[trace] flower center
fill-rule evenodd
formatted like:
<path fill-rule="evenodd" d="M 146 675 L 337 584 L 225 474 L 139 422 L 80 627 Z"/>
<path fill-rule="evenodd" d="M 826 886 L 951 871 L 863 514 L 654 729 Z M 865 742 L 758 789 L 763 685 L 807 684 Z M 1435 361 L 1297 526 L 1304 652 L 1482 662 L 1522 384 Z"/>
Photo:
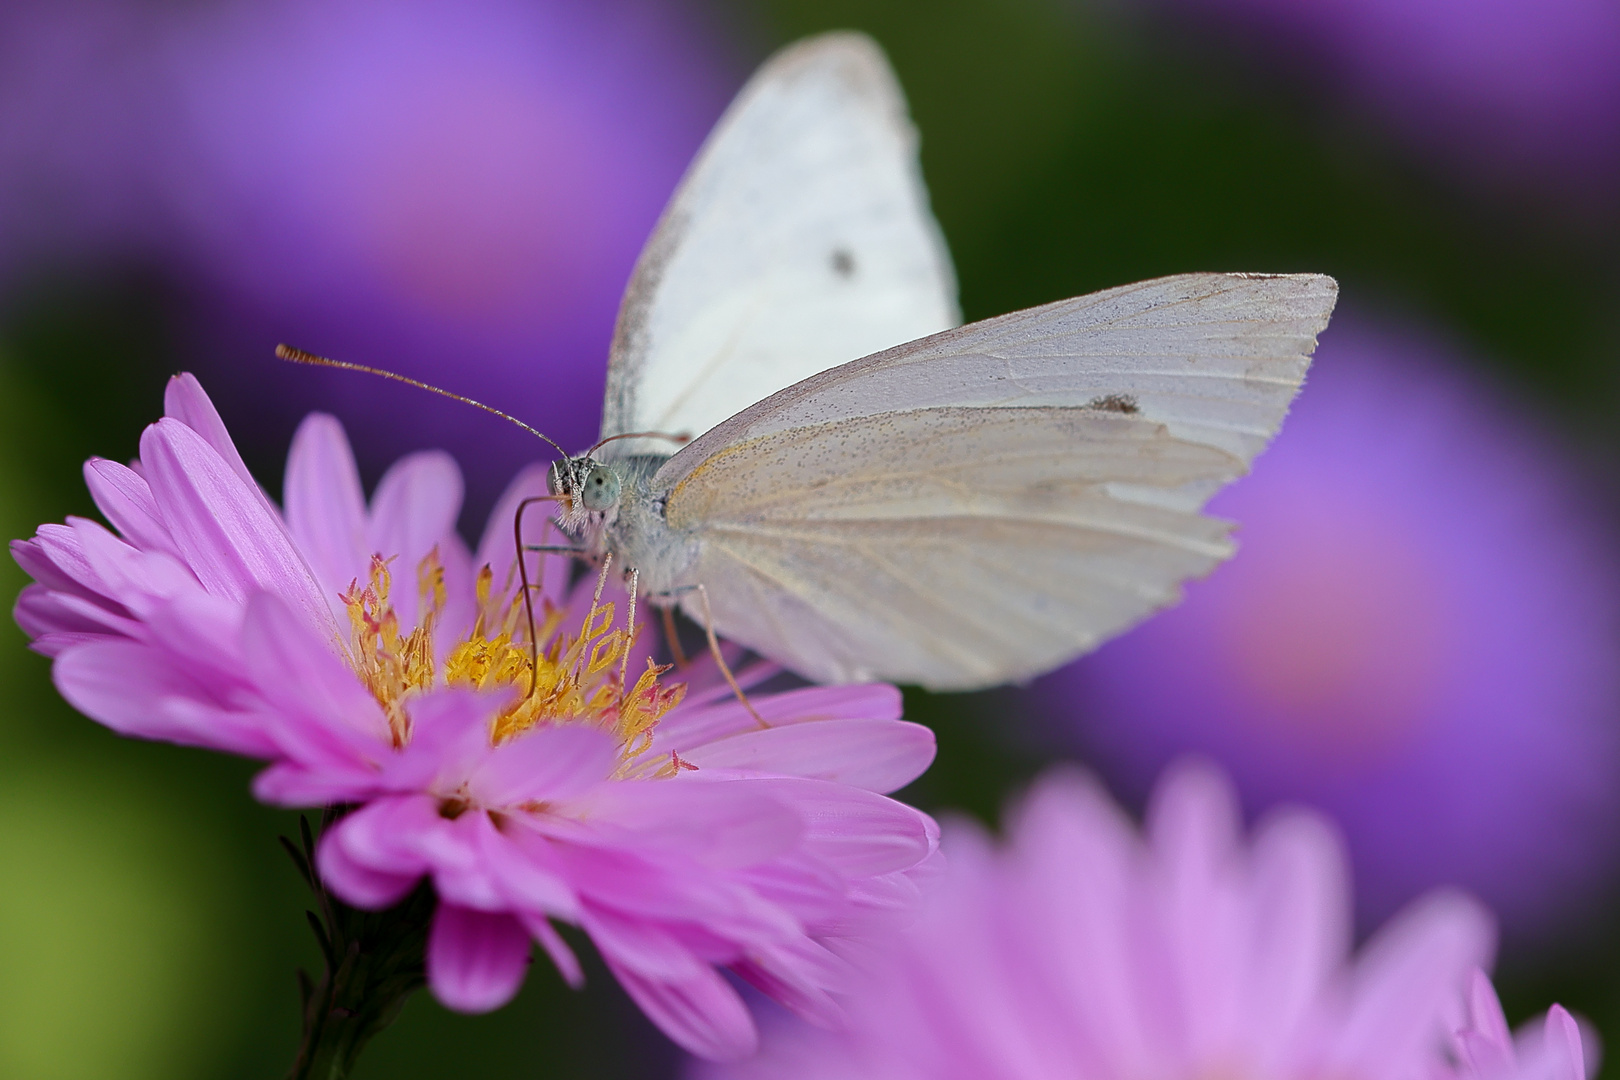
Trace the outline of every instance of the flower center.
<path fill-rule="evenodd" d="M 353 645 L 349 656 L 356 673 L 385 711 L 396 747 L 405 745 L 411 736 L 406 703 L 415 695 L 438 686 L 517 691 L 518 697 L 493 718 L 489 738 L 497 744 L 540 724 L 586 723 L 612 734 L 619 743 L 622 773 L 649 747 L 657 722 L 683 699 L 685 684 L 661 685 L 659 677 L 670 669 L 648 660 L 631 682 L 629 659 L 641 628 L 629 624 L 615 628 L 615 603 L 600 601 L 601 583 L 577 633 L 568 631 L 567 612 L 544 600 L 535 608 L 533 647 L 521 587 L 514 589 L 514 571 L 498 589 L 488 564 L 478 571 L 475 589 L 475 615 L 470 632 L 441 653 L 434 641 L 448 598 L 443 566 L 436 547 L 417 567 L 419 614 L 416 627 L 404 633 L 390 597 L 393 582 L 389 559 L 373 555 L 368 582 L 362 587 L 358 578 L 340 598 L 348 609 Z"/>

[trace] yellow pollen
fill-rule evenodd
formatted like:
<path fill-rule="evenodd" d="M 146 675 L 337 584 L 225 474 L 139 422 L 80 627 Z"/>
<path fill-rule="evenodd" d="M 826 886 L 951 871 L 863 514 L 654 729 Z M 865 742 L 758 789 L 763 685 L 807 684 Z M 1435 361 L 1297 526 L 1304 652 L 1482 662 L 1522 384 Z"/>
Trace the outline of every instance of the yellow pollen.
<path fill-rule="evenodd" d="M 416 628 L 404 635 L 390 600 L 390 561 L 375 555 L 366 587 L 355 581 L 341 598 L 348 610 L 354 646 L 351 659 L 361 679 L 386 712 L 396 747 L 409 742 L 408 699 L 437 685 L 488 690 L 515 688 L 526 694 L 493 719 L 490 736 L 497 744 L 540 724 L 586 723 L 612 734 L 620 746 L 621 774 L 672 775 L 687 763 L 657 763 L 650 771 L 633 761 L 649 747 L 657 722 L 681 701 L 685 684 L 662 685 L 658 679 L 670 668 L 650 661 L 630 685 L 623 663 L 641 628 L 615 627 L 615 604 L 595 602 L 576 633 L 563 625 L 565 614 L 547 601 L 536 612 L 537 664 L 532 667 L 521 590 L 514 591 L 515 570 L 498 589 L 490 566 L 481 567 L 475 582 L 476 613 L 469 634 L 449 647 L 440 665 L 433 638 L 448 599 L 444 568 L 436 548 L 417 567 L 420 614 Z"/>

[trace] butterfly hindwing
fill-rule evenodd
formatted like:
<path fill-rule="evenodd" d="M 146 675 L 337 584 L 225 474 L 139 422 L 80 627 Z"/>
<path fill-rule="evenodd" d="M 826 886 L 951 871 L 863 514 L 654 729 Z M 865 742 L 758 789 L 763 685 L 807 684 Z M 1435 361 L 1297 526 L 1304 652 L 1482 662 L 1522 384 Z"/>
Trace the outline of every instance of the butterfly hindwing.
<path fill-rule="evenodd" d="M 1337 294 L 1331 278 L 1201 274 L 1162 279 L 1003 316 L 886 351 L 812 377 L 745 411 L 674 456 L 656 475 L 669 529 L 697 546 L 690 578 L 703 583 L 724 632 L 813 678 L 833 681 L 878 678 L 949 689 L 984 686 L 1036 674 L 1080 653 L 1178 598 L 1182 581 L 1205 573 L 1230 552 L 1226 524 L 1200 513 L 1209 494 L 1242 474 L 1282 421 Z"/>

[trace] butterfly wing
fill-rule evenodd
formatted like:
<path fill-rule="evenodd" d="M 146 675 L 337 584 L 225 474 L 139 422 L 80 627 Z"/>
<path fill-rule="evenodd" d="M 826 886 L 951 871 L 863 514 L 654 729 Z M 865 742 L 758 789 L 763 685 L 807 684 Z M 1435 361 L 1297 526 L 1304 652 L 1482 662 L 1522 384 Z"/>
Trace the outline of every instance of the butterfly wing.
<path fill-rule="evenodd" d="M 944 689 L 973 688 L 1033 676 L 1078 655 L 1178 598 L 1182 581 L 1206 572 L 1232 551 L 1227 524 L 1199 512 L 1210 493 L 1241 474 L 1282 422 L 1337 295 L 1326 277 L 1198 274 L 1141 283 L 988 320 L 880 353 L 809 378 L 730 419 L 668 460 L 655 477 L 669 527 L 696 547 L 690 582 L 704 584 L 720 631 L 818 681 L 884 679 Z M 701 608 L 689 593 L 682 603 L 697 618 Z"/>
<path fill-rule="evenodd" d="M 763 398 L 833 365 L 958 324 L 953 272 L 940 230 L 931 215 L 917 160 L 917 140 L 899 87 L 878 46 L 862 35 L 839 32 L 810 39 L 776 54 L 748 83 L 720 121 L 682 182 L 636 265 L 619 314 L 610 360 L 602 436 L 647 430 L 697 435 Z M 623 439 L 611 453 L 668 452 L 668 443 Z"/>

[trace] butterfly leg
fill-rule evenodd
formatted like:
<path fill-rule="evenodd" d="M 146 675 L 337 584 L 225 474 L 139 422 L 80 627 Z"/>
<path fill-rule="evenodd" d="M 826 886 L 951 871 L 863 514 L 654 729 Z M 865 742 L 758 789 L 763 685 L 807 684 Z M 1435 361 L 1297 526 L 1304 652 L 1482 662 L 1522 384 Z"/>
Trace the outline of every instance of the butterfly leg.
<path fill-rule="evenodd" d="M 683 670 L 689 666 L 690 662 L 683 649 L 679 640 L 673 605 L 662 608 L 663 625 L 665 638 L 678 669 Z"/>
<path fill-rule="evenodd" d="M 706 589 L 702 583 L 698 583 L 695 587 L 700 600 L 704 616 L 704 627 L 710 651 L 726 681 L 739 701 L 762 729 L 770 727 L 757 712 L 738 683 L 729 666 L 724 659 L 713 626 L 712 614 Z"/>
<path fill-rule="evenodd" d="M 522 526 L 524 510 L 533 503 L 556 500 L 556 496 L 537 496 L 521 500 L 514 514 L 514 537 L 515 559 L 520 575 L 529 647 L 530 671 L 531 676 L 528 697 L 532 697 L 537 690 L 538 668 L 538 643 L 533 609 L 532 588 L 543 588 L 539 576 L 531 588 L 524 556 L 525 548 Z M 526 550 L 548 550 L 548 545 L 539 545 Z M 542 533 L 542 539 L 552 523 L 549 518 L 545 529 Z M 543 573 L 544 560 L 540 560 L 539 573 Z"/>
<path fill-rule="evenodd" d="M 639 569 L 631 568 L 630 575 L 627 630 L 621 658 L 620 679 L 620 694 L 622 703 L 625 692 L 629 658 L 634 641 L 636 628 L 635 621 L 639 579 Z"/>

